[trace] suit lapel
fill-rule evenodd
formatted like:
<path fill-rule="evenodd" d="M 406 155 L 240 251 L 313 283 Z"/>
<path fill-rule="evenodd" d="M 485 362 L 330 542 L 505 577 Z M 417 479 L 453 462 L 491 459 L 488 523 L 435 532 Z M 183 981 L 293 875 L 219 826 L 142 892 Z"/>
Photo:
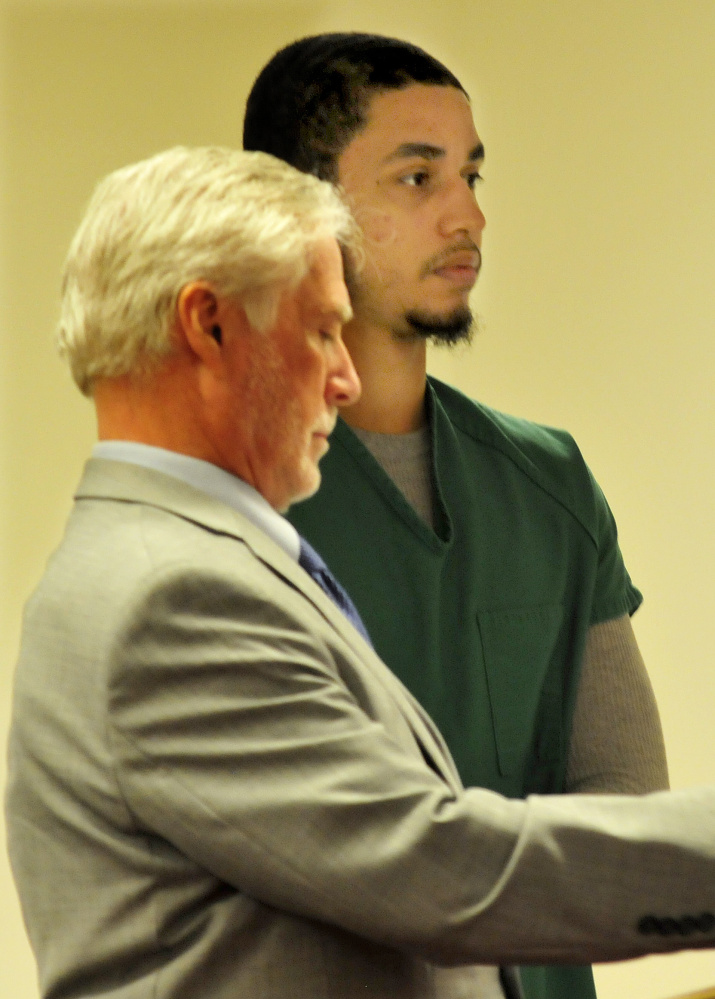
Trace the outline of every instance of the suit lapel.
<path fill-rule="evenodd" d="M 454 789 L 462 786 L 446 744 L 430 717 L 324 592 L 287 552 L 237 510 L 179 479 L 159 471 L 126 462 L 92 458 L 88 462 L 75 495 L 76 499 L 103 499 L 150 505 L 197 524 L 204 529 L 234 537 L 245 544 L 256 558 L 310 602 L 359 659 L 374 681 L 386 689 L 399 706 L 415 737 L 445 781 Z"/>

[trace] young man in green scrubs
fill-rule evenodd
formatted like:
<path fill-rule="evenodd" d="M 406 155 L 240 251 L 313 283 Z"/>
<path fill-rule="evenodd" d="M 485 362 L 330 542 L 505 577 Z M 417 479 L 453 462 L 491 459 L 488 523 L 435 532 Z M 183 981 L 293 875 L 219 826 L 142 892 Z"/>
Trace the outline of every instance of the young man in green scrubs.
<path fill-rule="evenodd" d="M 323 556 L 355 600 L 380 655 L 429 711 L 447 739 L 465 785 L 481 785 L 514 797 L 536 792 L 645 792 L 667 787 L 667 769 L 658 712 L 629 621 L 642 599 L 623 565 L 612 514 L 570 435 L 488 410 L 426 374 L 426 341 L 454 343 L 469 337 L 471 324 L 468 297 L 479 273 L 484 219 L 475 196 L 484 150 L 473 123 L 468 97 L 452 73 L 422 50 L 397 40 L 351 33 L 306 38 L 279 52 L 258 77 L 247 104 L 244 147 L 265 150 L 343 187 L 366 237 L 366 265 L 350 282 L 354 318 L 343 331 L 364 388 L 359 403 L 344 412 L 322 466 L 322 486 L 316 497 L 291 509 L 291 519 Z M 586 999 L 595 995 L 590 968 L 523 968 L 524 987 L 529 999 Z"/>

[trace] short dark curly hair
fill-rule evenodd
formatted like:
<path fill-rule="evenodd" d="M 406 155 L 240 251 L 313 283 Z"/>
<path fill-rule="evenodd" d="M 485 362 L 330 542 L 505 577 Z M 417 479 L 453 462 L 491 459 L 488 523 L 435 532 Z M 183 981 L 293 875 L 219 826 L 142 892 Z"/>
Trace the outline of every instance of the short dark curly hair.
<path fill-rule="evenodd" d="M 460 82 L 444 65 L 415 45 L 396 39 L 364 33 L 330 33 L 303 38 L 280 50 L 263 69 L 255 81 L 247 102 L 243 138 L 245 149 L 268 152 L 303 171 L 333 182 L 337 182 L 337 159 L 356 133 L 365 126 L 367 106 L 375 92 L 403 88 L 414 82 L 455 87 L 467 95 Z"/>

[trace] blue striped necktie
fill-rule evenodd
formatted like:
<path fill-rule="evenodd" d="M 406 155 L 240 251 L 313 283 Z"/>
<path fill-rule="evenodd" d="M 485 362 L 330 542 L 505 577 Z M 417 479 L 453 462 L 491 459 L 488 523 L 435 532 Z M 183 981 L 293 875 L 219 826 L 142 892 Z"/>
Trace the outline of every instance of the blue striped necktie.
<path fill-rule="evenodd" d="M 368 643 L 372 645 L 369 635 L 357 609 L 347 592 L 333 575 L 321 557 L 307 541 L 301 537 L 299 563 L 363 636 Z"/>

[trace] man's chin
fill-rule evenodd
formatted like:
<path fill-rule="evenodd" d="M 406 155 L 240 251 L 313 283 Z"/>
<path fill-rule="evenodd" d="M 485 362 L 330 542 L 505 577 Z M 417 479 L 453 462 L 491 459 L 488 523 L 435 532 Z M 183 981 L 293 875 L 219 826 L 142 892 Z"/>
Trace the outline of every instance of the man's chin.
<path fill-rule="evenodd" d="M 311 474 L 304 475 L 300 484 L 296 484 L 288 501 L 282 508 L 278 509 L 278 513 L 285 514 L 291 506 L 301 502 L 310 498 L 318 491 L 321 481 L 321 475 L 316 463 L 315 467 L 311 470 Z"/>
<path fill-rule="evenodd" d="M 461 343 L 468 343 L 473 339 L 474 325 L 473 315 L 468 307 L 464 306 L 452 311 L 447 316 L 414 310 L 405 314 L 406 331 L 401 338 L 424 339 L 433 343 L 451 346 Z"/>

